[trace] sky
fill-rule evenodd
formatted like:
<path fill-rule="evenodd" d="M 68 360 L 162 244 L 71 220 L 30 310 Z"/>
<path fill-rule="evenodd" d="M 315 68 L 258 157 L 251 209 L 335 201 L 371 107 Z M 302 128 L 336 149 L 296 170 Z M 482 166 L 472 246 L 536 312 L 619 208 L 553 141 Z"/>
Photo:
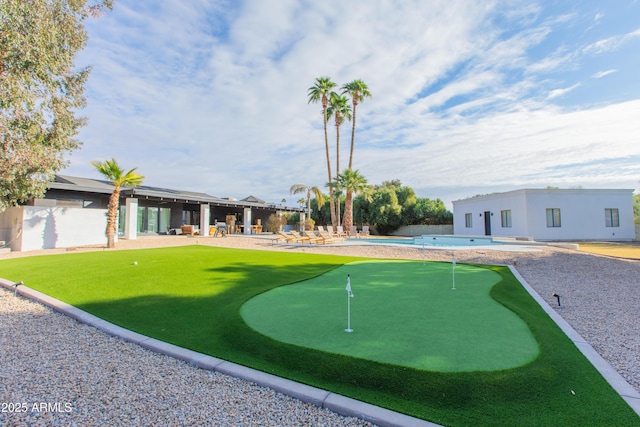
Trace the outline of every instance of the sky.
<path fill-rule="evenodd" d="M 261 0 L 117 0 L 112 11 L 86 22 L 89 38 L 75 65 L 93 67 L 86 88 L 87 107 L 79 113 L 89 120 L 78 136 L 84 145 L 69 156 L 70 165 L 62 174 L 100 178 L 90 162 L 115 158 L 124 169 L 137 168 L 146 185 L 207 193 L 214 196 L 242 198 L 252 195 L 269 202 L 296 206 L 300 195 L 289 195 L 292 184 L 324 187 L 328 180 L 321 104 L 308 102 L 308 91 L 318 77 L 330 77 L 339 87 L 357 78 L 365 81 L 372 95 L 357 106 L 354 165 L 371 185 L 397 179 L 423 197 L 442 199 L 450 209 L 452 201 L 482 194 L 526 188 L 640 188 L 640 0 L 591 1 L 471 0 L 355 0 L 351 1 Z M 340 127 L 341 169 L 347 166 L 352 126 L 348 121 Z M 336 168 L 336 129 L 332 120 L 328 124 L 333 176 Z"/>

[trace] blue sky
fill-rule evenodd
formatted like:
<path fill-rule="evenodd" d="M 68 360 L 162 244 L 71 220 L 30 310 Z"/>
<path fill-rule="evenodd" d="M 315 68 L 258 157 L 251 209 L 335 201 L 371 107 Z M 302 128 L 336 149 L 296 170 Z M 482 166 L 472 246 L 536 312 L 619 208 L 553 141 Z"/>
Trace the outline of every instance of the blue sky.
<path fill-rule="evenodd" d="M 88 22 L 89 42 L 76 61 L 79 66 L 93 65 L 86 92 L 88 125 L 79 134 L 84 146 L 72 154 L 64 174 L 97 177 L 89 162 L 115 157 L 124 168 L 137 167 L 148 185 L 205 192 L 215 196 L 243 198 L 251 194 L 267 201 L 296 205 L 297 196 L 288 195 L 291 184 L 325 185 L 327 176 L 320 104 L 308 104 L 307 91 L 317 77 L 330 76 L 339 86 L 354 79 L 364 79 L 373 95 L 358 106 L 354 164 L 372 185 L 396 178 L 415 189 L 419 197 L 440 198 L 450 207 L 451 201 L 479 194 L 523 188 L 640 188 L 640 1 L 476 1 L 472 0 L 414 1 L 312 1 L 118 0 L 112 12 Z M 350 123 L 341 126 L 341 164 L 346 166 L 350 136 Z M 330 123 L 329 135 L 335 169 L 335 127 Z"/>

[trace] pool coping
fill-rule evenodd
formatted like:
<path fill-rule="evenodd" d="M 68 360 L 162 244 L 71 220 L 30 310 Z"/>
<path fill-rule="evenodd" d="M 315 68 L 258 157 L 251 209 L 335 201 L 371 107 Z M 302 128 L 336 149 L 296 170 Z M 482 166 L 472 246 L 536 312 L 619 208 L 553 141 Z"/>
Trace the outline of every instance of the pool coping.
<path fill-rule="evenodd" d="M 271 389 L 310 404 L 333 411 L 340 415 L 358 418 L 383 427 L 410 426 L 441 427 L 436 424 L 331 392 L 270 374 L 251 368 L 161 341 L 123 328 L 22 284 L 17 285 L 0 277 L 0 286 L 19 295 L 47 306 L 80 322 L 94 327 L 104 332 L 152 351 L 186 362 L 195 367 L 237 377 Z M 640 393 L 632 386 L 583 338 L 536 292 L 520 274 L 514 266 L 506 265 L 527 291 L 629 406 L 640 417 Z"/>

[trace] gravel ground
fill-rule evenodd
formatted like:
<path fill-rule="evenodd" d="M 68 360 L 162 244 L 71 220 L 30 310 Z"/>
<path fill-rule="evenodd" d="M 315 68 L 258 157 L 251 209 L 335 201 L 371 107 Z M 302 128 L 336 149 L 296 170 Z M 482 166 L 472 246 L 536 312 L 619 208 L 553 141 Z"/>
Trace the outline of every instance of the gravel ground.
<path fill-rule="evenodd" d="M 242 380 L 198 369 L 187 364 L 152 352 L 110 336 L 3 290 L 0 294 L 0 407 L 0 425 L 205 425 L 230 426 L 365 426 L 370 424 L 357 419 L 343 417 Z M 163 237 L 120 240 L 118 249 L 193 244 L 200 244 L 253 249 L 358 255 L 383 258 L 425 259 L 449 261 L 455 252 L 456 261 L 514 265 L 531 286 L 631 384 L 640 392 L 640 335 L 637 330 L 640 320 L 640 261 L 615 259 L 558 248 L 544 247 L 526 252 L 504 252 L 485 249 L 467 250 L 425 250 L 401 247 L 342 246 L 310 247 L 272 246 L 269 240 L 245 237 L 209 238 Z M 67 249 L 1 255 L 0 258 L 69 252 Z M 562 306 L 558 308 L 553 292 L 561 295 Z M 107 250 L 97 246 L 73 250 Z M 18 407 L 26 412 L 16 412 L 15 404 L 24 404 Z"/>
<path fill-rule="evenodd" d="M 221 374 L 198 369 L 181 361 L 149 351 L 88 326 L 4 290 L 0 290 L 0 415 L 0 426 L 292 426 L 371 426 L 360 419 L 343 417 L 326 409 L 322 409 L 249 382 Z"/>

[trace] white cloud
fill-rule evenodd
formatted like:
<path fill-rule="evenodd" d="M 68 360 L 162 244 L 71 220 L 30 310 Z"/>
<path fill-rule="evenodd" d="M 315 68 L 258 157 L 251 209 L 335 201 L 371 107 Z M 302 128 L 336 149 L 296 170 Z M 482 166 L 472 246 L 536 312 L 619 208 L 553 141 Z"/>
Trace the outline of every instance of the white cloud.
<path fill-rule="evenodd" d="M 615 69 L 611 69 L 609 70 L 601 71 L 594 74 L 592 77 L 598 79 L 604 77 L 608 75 L 613 74 L 618 72 L 619 71 Z"/>
<path fill-rule="evenodd" d="M 327 75 L 340 85 L 358 77 L 366 81 L 374 96 L 359 105 L 355 165 L 372 183 L 398 178 L 429 196 L 429 187 L 451 192 L 460 187 L 542 184 L 546 179 L 565 180 L 609 179 L 605 172 L 609 162 L 640 155 L 631 135 L 638 135 L 638 103 L 617 98 L 615 103 L 587 100 L 584 105 L 561 107 L 553 104 L 567 99 L 562 97 L 588 78 L 562 75 L 563 68 L 575 71 L 580 53 L 595 51 L 596 42 L 582 52 L 554 40 L 555 32 L 564 25 L 575 25 L 574 14 L 546 14 L 544 3 L 500 1 L 482 2 L 452 1 L 373 1 L 368 3 L 296 1 L 198 2 L 119 0 L 114 11 L 90 24 L 91 39 L 79 63 L 95 65 L 87 90 L 89 126 L 80 132 L 85 147 L 72 155 L 72 167 L 65 173 L 94 176 L 88 161 L 115 157 L 126 167 L 137 166 L 149 184 L 242 198 L 250 194 L 272 201 L 281 201 L 292 184 L 323 185 L 327 179 L 320 105 L 307 103 L 307 91 L 316 77 Z M 620 63 L 599 64 L 588 74 L 612 85 Z M 350 124 L 343 125 L 341 164 L 347 165 Z M 549 51 L 532 59 L 531 50 L 548 43 Z M 625 166 L 624 176 L 640 175 L 637 167 Z M 329 126 L 332 157 L 335 150 L 334 126 Z M 565 166 L 588 161 L 592 166 Z"/>
<path fill-rule="evenodd" d="M 640 28 L 625 34 L 621 35 L 617 35 L 601 39 L 586 46 L 583 50 L 585 53 L 589 53 L 600 54 L 606 52 L 617 50 L 620 46 L 639 37 L 640 37 Z"/>
<path fill-rule="evenodd" d="M 547 98 L 549 100 L 565 95 L 567 93 L 572 91 L 580 86 L 580 83 L 577 83 L 567 88 L 563 88 L 552 90 L 549 94 Z"/>

